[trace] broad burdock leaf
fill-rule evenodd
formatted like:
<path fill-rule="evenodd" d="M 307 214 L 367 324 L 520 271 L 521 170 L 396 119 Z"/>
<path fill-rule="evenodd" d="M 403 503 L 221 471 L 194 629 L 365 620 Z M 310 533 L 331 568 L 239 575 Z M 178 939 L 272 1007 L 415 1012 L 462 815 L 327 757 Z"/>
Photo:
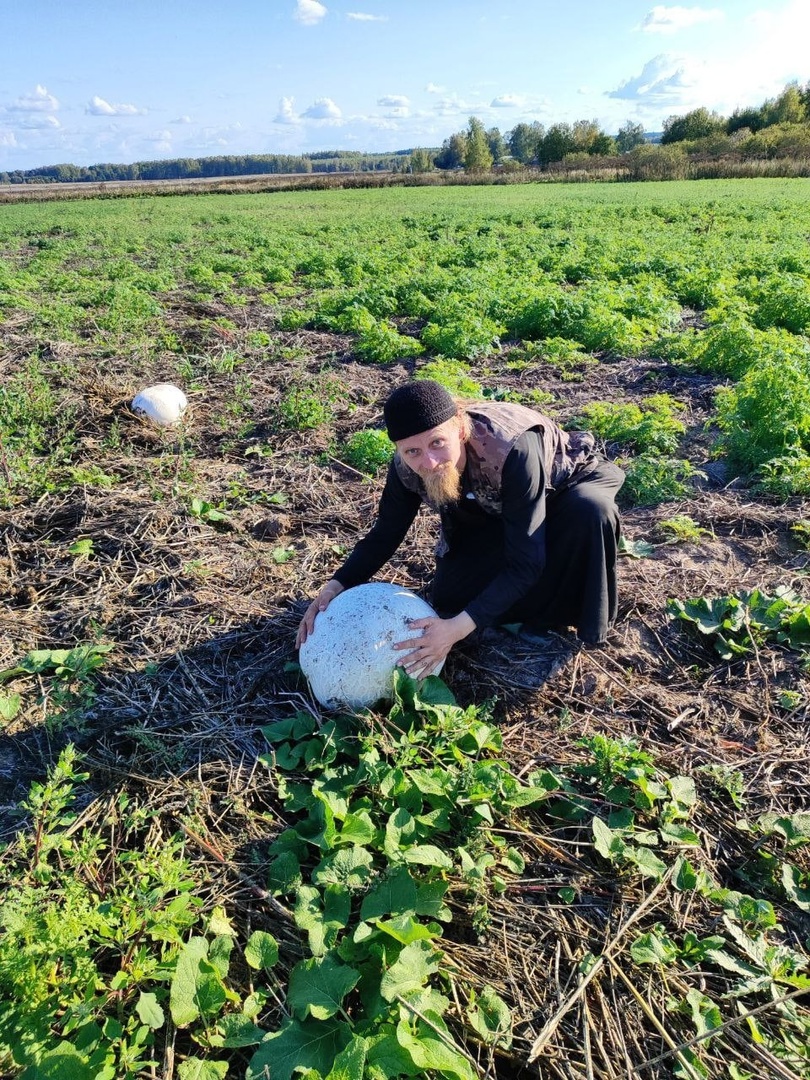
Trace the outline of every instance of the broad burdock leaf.
<path fill-rule="evenodd" d="M 675 823 L 661 823 L 660 830 L 661 839 L 667 843 L 675 843 L 693 846 L 700 846 L 700 838 L 694 831 L 686 827 Z"/>
<path fill-rule="evenodd" d="M 353 845 L 328 854 L 312 872 L 312 881 L 316 884 L 342 884 L 351 889 L 361 888 L 369 878 L 373 861 L 371 853 L 364 847 Z"/>
<path fill-rule="evenodd" d="M 324 1080 L 363 1080 L 368 1049 L 368 1040 L 355 1035 L 352 1040 L 336 1057 L 332 1068 Z"/>
<path fill-rule="evenodd" d="M 405 996 L 424 987 L 430 978 L 438 969 L 442 954 L 428 942 L 418 941 L 403 948 L 397 959 L 383 975 L 380 986 L 380 993 L 385 1000 L 392 1001 L 399 996 Z"/>
<path fill-rule="evenodd" d="M 308 932 L 310 951 L 316 956 L 323 955 L 334 943 L 340 930 L 348 924 L 350 913 L 351 897 L 348 889 L 341 885 L 328 885 L 322 892 L 315 887 L 304 885 L 298 890 L 294 912 L 294 918 L 297 925 Z"/>
<path fill-rule="evenodd" d="M 82 1053 L 71 1043 L 64 1041 L 42 1053 L 37 1062 L 35 1074 L 37 1080 L 95 1080 L 98 1070 L 87 1063 L 87 1057 Z"/>
<path fill-rule="evenodd" d="M 666 786 L 673 801 L 677 804 L 678 808 L 688 812 L 697 802 L 697 794 L 694 780 L 690 777 L 678 775 L 666 780 Z"/>
<path fill-rule="evenodd" d="M 170 988 L 170 1009 L 173 1022 L 179 1027 L 186 1026 L 199 1017 L 200 1010 L 197 1000 L 197 992 L 198 982 L 201 977 L 200 965 L 208 956 L 208 943 L 203 937 L 192 937 L 181 949 Z"/>
<path fill-rule="evenodd" d="M 655 930 L 641 935 L 634 940 L 630 947 L 630 954 L 636 964 L 652 964 L 663 966 L 673 963 L 678 957 L 679 953 L 678 947 L 665 933 L 662 926 L 658 924 Z"/>
<path fill-rule="evenodd" d="M 404 1020 L 397 1025 L 396 1036 L 401 1046 L 408 1051 L 416 1065 L 423 1071 L 434 1070 L 446 1077 L 455 1077 L 459 1080 L 475 1080 L 475 1075 L 467 1059 L 460 1050 L 455 1050 L 440 1039 L 436 1033 L 420 1021 L 417 1021 L 416 1032 L 412 1031 L 410 1021 Z M 429 1016 L 431 1022 L 439 1021 L 439 1025 L 446 1030 L 439 1017 Z"/>
<path fill-rule="evenodd" d="M 333 955 L 328 954 L 323 957 L 302 961 L 295 966 L 290 974 L 287 998 L 287 1004 L 297 1018 L 304 1021 L 309 1015 L 318 1020 L 330 1019 L 341 1009 L 343 1000 L 356 985 L 360 978 L 360 972 L 336 960 Z"/>
<path fill-rule="evenodd" d="M 389 915 L 404 915 L 416 913 L 417 897 L 417 885 L 406 866 L 398 866 L 390 870 L 387 877 L 366 894 L 361 905 L 360 918 L 364 920 L 379 918 Z"/>
<path fill-rule="evenodd" d="M 453 860 L 446 852 L 434 845 L 415 845 L 401 850 L 400 855 L 407 863 L 449 870 L 453 868 Z"/>
<path fill-rule="evenodd" d="M 602 857 L 611 861 L 623 853 L 626 846 L 620 837 L 609 828 L 601 818 L 594 817 L 592 821 L 592 829 L 594 836 L 594 847 Z"/>
<path fill-rule="evenodd" d="M 234 942 L 232 937 L 223 935 L 215 938 L 210 944 L 208 954 L 208 961 L 215 969 L 218 975 L 223 979 L 227 976 L 230 962 L 230 955 L 232 951 Z"/>
<path fill-rule="evenodd" d="M 229 1066 L 227 1061 L 219 1061 L 203 1060 L 192 1056 L 178 1065 L 178 1080 L 223 1080 L 227 1075 Z"/>
<path fill-rule="evenodd" d="M 136 1005 L 136 1011 L 141 1022 L 153 1030 L 159 1029 L 165 1021 L 165 1014 L 154 993 L 141 992 Z"/>
<path fill-rule="evenodd" d="M 691 864 L 685 859 L 679 857 L 674 864 L 674 868 L 671 880 L 675 889 L 679 891 L 690 891 L 698 886 L 698 876 Z"/>
<path fill-rule="evenodd" d="M 269 970 L 277 963 L 279 954 L 278 943 L 272 935 L 264 931 L 258 930 L 252 933 L 245 947 L 244 953 L 246 962 L 253 968 L 257 970 Z"/>
<path fill-rule="evenodd" d="M 649 877 L 660 881 L 666 872 L 667 868 L 666 864 L 656 856 L 652 850 L 645 847 L 636 848 L 628 845 L 624 852 L 625 857 L 633 863 L 644 877 Z"/>
<path fill-rule="evenodd" d="M 400 915 L 388 920 L 380 919 L 376 921 L 376 928 L 400 943 L 406 945 L 418 940 L 429 940 L 441 935 L 441 929 L 432 923 L 433 929 L 417 921 L 411 915 Z"/>
<path fill-rule="evenodd" d="M 265 1080 L 269 1076 L 274 1080 L 290 1080 L 294 1073 L 304 1069 L 314 1069 L 323 1076 L 328 1075 L 338 1055 L 353 1038 L 348 1024 L 336 1021 L 320 1021 L 291 1019 L 279 1031 L 267 1036 L 251 1059 L 245 1075 L 245 1080 Z"/>
<path fill-rule="evenodd" d="M 400 806 L 388 819 L 385 826 L 385 833 L 384 852 L 390 860 L 395 860 L 400 853 L 400 849 L 413 842 L 416 837 L 417 831 L 416 822 L 413 816 L 405 808 Z"/>
<path fill-rule="evenodd" d="M 722 1015 L 717 1005 L 709 998 L 696 988 L 692 988 L 686 995 L 686 1000 L 691 1008 L 693 1021 L 698 1035 L 706 1035 L 723 1025 Z"/>
<path fill-rule="evenodd" d="M 7 695 L 0 695 L 0 722 L 9 722 L 16 716 L 20 709 L 21 705 L 21 695 L 18 693 Z"/>
<path fill-rule="evenodd" d="M 466 1015 L 471 1026 L 487 1044 L 508 1048 L 512 1044 L 511 1023 L 511 1014 L 507 1005 L 492 987 L 486 985 L 477 997 L 473 996 Z"/>
<path fill-rule="evenodd" d="M 810 913 L 810 880 L 800 872 L 798 868 L 785 862 L 782 867 L 781 881 L 788 899 L 802 911 Z"/>
<path fill-rule="evenodd" d="M 259 1044 L 267 1033 L 265 1029 L 261 1028 L 255 1024 L 253 1018 L 243 1012 L 226 1014 L 219 1018 L 217 1022 L 217 1028 L 222 1038 L 222 1046 L 226 1048 L 238 1048 Z"/>
<path fill-rule="evenodd" d="M 366 810 L 348 814 L 339 833 L 340 843 L 349 843 L 359 845 L 371 844 L 375 835 L 375 829 L 371 816 Z"/>

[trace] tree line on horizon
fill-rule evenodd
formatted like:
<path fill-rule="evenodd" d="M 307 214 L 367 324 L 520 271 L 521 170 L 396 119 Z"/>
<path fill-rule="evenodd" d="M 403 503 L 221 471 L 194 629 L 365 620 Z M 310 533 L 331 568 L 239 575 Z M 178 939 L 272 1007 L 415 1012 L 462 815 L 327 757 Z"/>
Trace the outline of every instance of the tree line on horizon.
<path fill-rule="evenodd" d="M 637 179 L 673 176 L 686 160 L 739 161 L 771 160 L 775 158 L 810 159 L 810 81 L 803 86 L 791 81 L 776 98 L 766 100 L 761 106 L 736 109 L 728 118 L 702 107 L 666 119 L 660 136 L 649 136 L 640 124 L 627 120 L 614 137 L 603 130 L 595 119 L 555 123 L 546 128 L 541 122 L 519 123 L 503 135 L 497 126 L 487 129 L 480 119 L 471 115 L 466 128 L 450 135 L 438 149 L 421 147 L 380 154 L 335 150 L 298 155 L 264 154 L 171 159 L 123 164 L 106 163 L 89 166 L 63 164 L 0 173 L 0 183 L 96 182 L 136 180 L 181 180 L 254 175 L 371 172 L 419 173 L 459 170 L 474 174 L 492 170 L 515 171 L 524 169 L 589 168 L 629 155 L 639 168 Z"/>
<path fill-rule="evenodd" d="M 640 124 L 627 121 L 614 137 L 603 131 L 596 120 L 579 120 L 573 123 L 558 122 L 547 128 L 539 122 L 518 124 L 504 136 L 496 126 L 487 130 L 481 120 L 473 116 L 465 129 L 448 136 L 437 153 L 419 147 L 411 152 L 410 169 L 415 172 L 462 168 L 469 172 L 484 172 L 493 168 L 548 167 L 562 163 L 585 165 L 588 158 L 609 158 L 627 154 L 639 147 L 653 142 Z M 703 107 L 667 117 L 659 140 L 661 157 L 672 157 L 672 153 L 662 148 L 677 146 L 684 155 L 739 158 L 810 157 L 810 82 L 802 86 L 794 82 L 788 84 L 777 98 L 766 100 L 761 106 L 735 110 L 729 118 Z"/>

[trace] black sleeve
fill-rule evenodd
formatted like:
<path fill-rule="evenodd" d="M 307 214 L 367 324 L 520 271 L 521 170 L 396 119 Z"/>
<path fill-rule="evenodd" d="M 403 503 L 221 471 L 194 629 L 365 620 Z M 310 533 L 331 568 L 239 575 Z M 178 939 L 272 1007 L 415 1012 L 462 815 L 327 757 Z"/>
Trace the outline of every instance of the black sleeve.
<path fill-rule="evenodd" d="M 498 575 L 465 609 L 478 627 L 491 626 L 537 582 L 545 566 L 546 500 L 546 482 L 540 438 L 536 432 L 528 431 L 518 439 L 505 462 L 502 475 L 502 517 L 504 529 L 504 567 Z"/>
<path fill-rule="evenodd" d="M 346 588 L 367 582 L 391 557 L 404 539 L 423 501 L 418 493 L 409 491 L 400 480 L 392 460 L 378 508 L 376 521 L 367 535 L 359 541 L 346 561 L 332 577 Z"/>

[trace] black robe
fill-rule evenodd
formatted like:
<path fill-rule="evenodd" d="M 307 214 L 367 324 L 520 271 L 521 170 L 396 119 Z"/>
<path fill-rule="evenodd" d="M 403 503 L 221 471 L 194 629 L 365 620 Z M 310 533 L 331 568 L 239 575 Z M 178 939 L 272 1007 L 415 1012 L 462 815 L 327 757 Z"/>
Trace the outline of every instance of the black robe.
<path fill-rule="evenodd" d="M 625 477 L 618 467 L 604 459 L 560 492 L 548 491 L 538 433 L 529 431 L 519 437 L 504 464 L 501 489 L 502 509 L 498 516 L 482 510 L 466 483 L 459 503 L 441 512 L 442 526 L 448 550 L 438 557 L 432 588 L 432 605 L 443 617 L 466 611 L 478 628 L 519 621 L 535 632 L 574 625 L 582 641 L 593 643 L 604 641 L 617 613 L 616 563 L 621 524 L 614 498 Z M 421 505 L 421 496 L 405 487 L 391 464 L 374 525 L 334 576 L 346 589 L 369 580 L 400 546 Z"/>

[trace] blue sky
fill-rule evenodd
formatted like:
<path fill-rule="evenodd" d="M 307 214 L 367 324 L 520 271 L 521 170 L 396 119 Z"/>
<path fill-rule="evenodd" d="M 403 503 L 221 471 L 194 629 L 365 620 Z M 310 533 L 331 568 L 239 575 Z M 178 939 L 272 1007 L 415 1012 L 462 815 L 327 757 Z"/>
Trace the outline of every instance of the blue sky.
<path fill-rule="evenodd" d="M 639 0 L 292 0 L 0 0 L 0 171 L 66 162 L 85 164 L 243 153 L 296 153 L 335 148 L 378 151 L 437 145 L 474 115 L 506 132 L 519 122 L 596 119 L 611 133 L 628 119 L 659 131 L 665 118 L 703 104 L 727 115 L 737 106 L 758 105 L 792 80 L 810 81 L 810 0 L 724 0 L 703 5 L 654 5 Z"/>

